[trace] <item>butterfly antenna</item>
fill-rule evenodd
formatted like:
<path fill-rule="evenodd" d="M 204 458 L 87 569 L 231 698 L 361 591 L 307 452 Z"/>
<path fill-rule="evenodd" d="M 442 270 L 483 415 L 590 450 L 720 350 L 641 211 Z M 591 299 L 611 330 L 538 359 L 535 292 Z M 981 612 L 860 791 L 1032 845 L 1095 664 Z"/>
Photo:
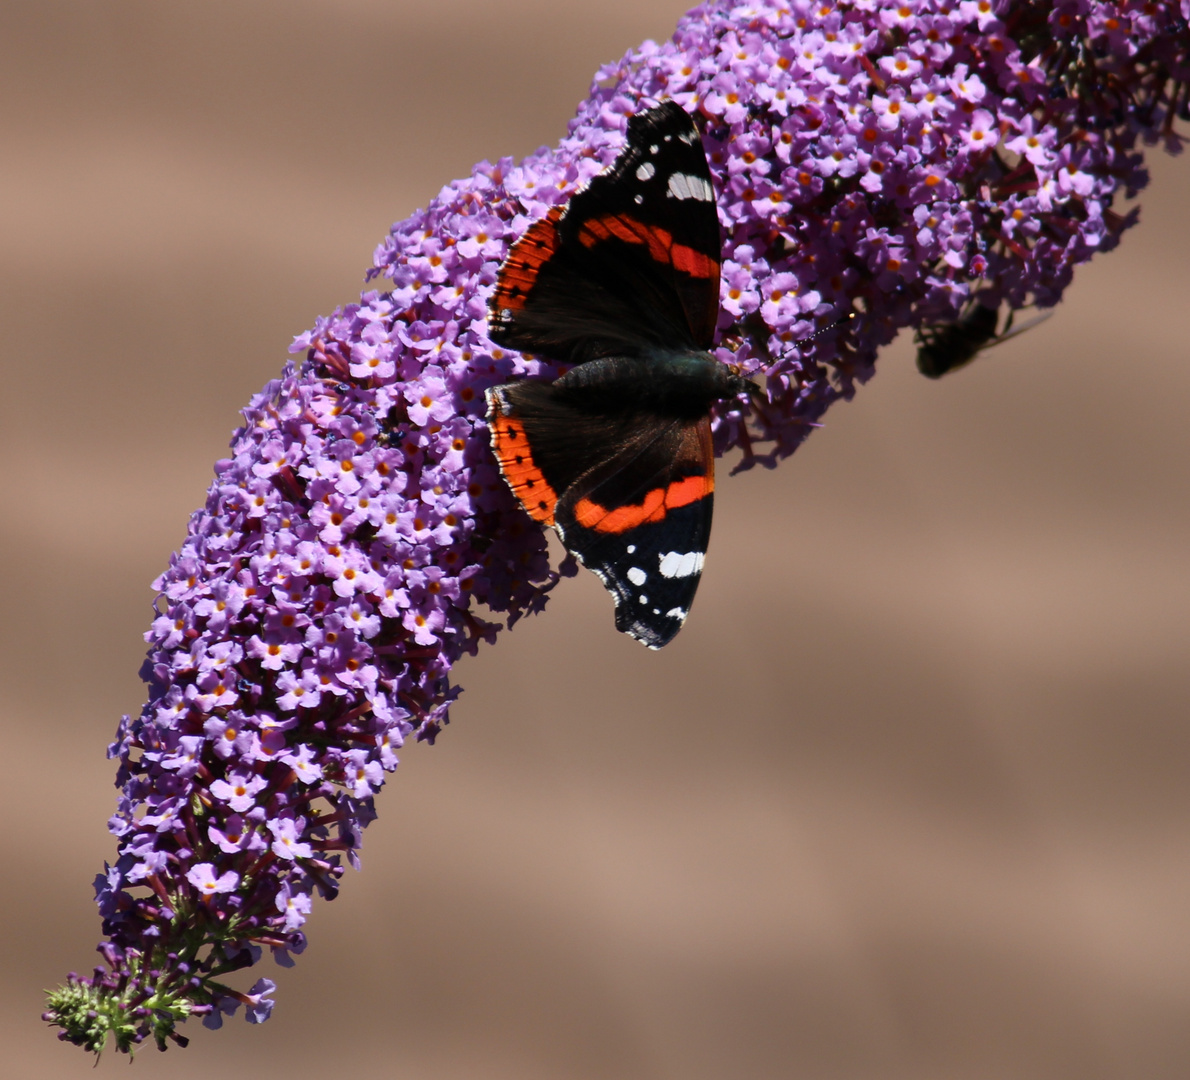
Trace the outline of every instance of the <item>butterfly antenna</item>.
<path fill-rule="evenodd" d="M 850 322 L 858 317 L 857 313 L 853 311 L 846 315 L 815 331 L 794 343 L 798 345 L 810 342 L 818 337 L 843 325 Z"/>

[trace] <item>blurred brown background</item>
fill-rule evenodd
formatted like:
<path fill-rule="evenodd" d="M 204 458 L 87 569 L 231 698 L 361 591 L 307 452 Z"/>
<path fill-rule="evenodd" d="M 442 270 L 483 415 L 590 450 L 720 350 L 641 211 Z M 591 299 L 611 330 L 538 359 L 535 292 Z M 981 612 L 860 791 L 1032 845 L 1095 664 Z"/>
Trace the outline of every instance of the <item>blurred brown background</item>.
<path fill-rule="evenodd" d="M 140 1055 L 141 1076 L 372 1074 L 410 1080 L 800 1078 L 851 1080 L 1180 1078 L 1190 1075 L 1190 562 L 1188 165 L 1154 152 L 1142 223 L 1116 251 L 1083 270 L 1054 318 L 937 385 L 916 375 L 908 340 L 887 351 L 879 377 L 778 471 L 722 482 L 712 555 L 692 620 L 660 655 L 614 634 L 610 602 L 591 575 L 565 584 L 548 610 L 457 671 L 466 692 L 437 747 L 410 746 L 339 901 L 315 909 L 307 952 L 294 970 L 260 969 L 280 983 L 278 1012 L 265 1027 L 190 1028 L 191 1049 Z M 115 848 L 104 827 L 116 794 L 103 752 L 121 712 L 137 710 L 151 581 L 178 542 L 249 395 L 280 369 L 290 337 L 360 290 L 362 273 L 384 231 L 481 158 L 524 153 L 558 138 L 598 63 L 671 31 L 684 0 L 399 3 L 388 0 L 6 1 L 0 8 L 0 301 L 3 329 L 0 703 L 7 760 L 4 919 L 0 942 L 0 1074 L 38 1079 L 92 1075 L 90 1059 L 39 1026 L 40 991 L 98 959 L 90 880 Z"/>

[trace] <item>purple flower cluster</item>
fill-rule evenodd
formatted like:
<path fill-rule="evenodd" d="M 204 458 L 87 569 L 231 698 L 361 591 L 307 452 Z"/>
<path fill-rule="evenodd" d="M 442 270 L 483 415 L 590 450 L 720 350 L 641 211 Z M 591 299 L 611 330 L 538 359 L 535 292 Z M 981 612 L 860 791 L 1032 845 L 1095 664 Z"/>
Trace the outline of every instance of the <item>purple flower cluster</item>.
<path fill-rule="evenodd" d="M 144 669 L 150 699 L 136 720 L 124 719 L 110 753 L 119 759 L 118 861 L 96 880 L 107 964 L 53 992 L 49 1014 L 65 1039 L 98 1050 L 111 1033 L 122 1051 L 151 1036 L 163 1048 L 189 1014 L 213 1026 L 243 1003 L 251 1022 L 268 1017 L 270 981 L 236 992 L 223 979 L 270 950 L 283 965 L 304 947 L 302 927 L 315 893 L 333 898 L 346 861 L 355 866 L 363 828 L 375 817 L 373 800 L 408 736 L 432 740 L 449 716 L 452 664 L 507 623 L 543 607 L 548 591 L 574 564 L 551 568 L 543 531 L 516 506 L 494 464 L 483 417 L 485 388 L 514 378 L 556 374 L 544 361 L 500 350 L 487 336 L 486 305 L 510 243 L 616 157 L 629 114 L 669 97 L 702 116 L 725 238 L 718 357 L 765 381 L 768 400 L 749 413 L 737 402 L 715 420 L 719 451 L 740 448 L 742 468 L 790 454 L 833 401 L 851 396 L 896 330 L 955 320 L 970 304 L 1053 305 L 1079 262 L 1111 247 L 1131 220 L 1112 211 L 1113 198 L 1145 184 L 1137 138 L 1178 146 L 1172 120 L 1187 109 L 1190 2 L 947 0 L 776 0 L 737 6 L 711 2 L 687 14 L 670 43 L 645 45 L 601 71 L 562 143 L 520 162 L 482 163 L 401 225 L 376 250 L 372 290 L 295 340 L 297 360 L 253 400 L 182 547 L 163 576 Z M 861 317 L 808 343 L 815 330 L 852 311 Z"/>

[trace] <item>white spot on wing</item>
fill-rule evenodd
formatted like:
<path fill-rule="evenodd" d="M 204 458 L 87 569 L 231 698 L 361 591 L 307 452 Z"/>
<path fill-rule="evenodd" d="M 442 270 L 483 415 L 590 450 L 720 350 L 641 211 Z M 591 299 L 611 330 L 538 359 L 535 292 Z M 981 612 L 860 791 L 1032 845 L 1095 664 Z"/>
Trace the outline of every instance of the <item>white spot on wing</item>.
<path fill-rule="evenodd" d="M 683 620 L 687 617 L 687 611 L 679 607 L 675 607 L 666 612 L 667 617 L 679 620 Z"/>
<path fill-rule="evenodd" d="M 713 193 L 709 183 L 703 178 L 693 175 L 681 173 L 675 173 L 669 178 L 668 187 L 669 195 L 680 200 L 691 199 L 699 201 L 711 201 Z"/>
<path fill-rule="evenodd" d="M 668 196 L 683 200 L 690 198 L 691 194 L 687 182 L 687 174 L 675 173 L 670 176 L 668 183 Z"/>
<path fill-rule="evenodd" d="M 692 132 L 687 131 L 679 135 L 680 140 L 688 145 L 693 145 L 697 136 Z"/>
<path fill-rule="evenodd" d="M 655 155 L 659 149 L 659 145 L 651 145 L 649 149 L 649 153 Z"/>
<path fill-rule="evenodd" d="M 642 194 L 636 194 L 634 197 L 634 202 L 638 205 L 643 204 L 644 199 Z"/>
<path fill-rule="evenodd" d="M 647 578 L 647 574 L 638 567 L 632 567 L 627 572 L 627 577 L 631 583 L 637 586 L 643 585 Z"/>
<path fill-rule="evenodd" d="M 680 553 L 671 551 L 659 557 L 660 571 L 663 576 L 669 578 L 689 577 L 701 572 L 705 554 L 701 552 L 694 552 Z"/>
<path fill-rule="evenodd" d="M 638 597 L 638 602 L 642 604 L 648 604 L 648 597 L 641 593 Z"/>
<path fill-rule="evenodd" d="M 650 179 L 654 176 L 656 170 L 652 162 L 646 161 L 639 166 L 635 174 L 637 179 L 641 181 L 646 181 Z"/>
<path fill-rule="evenodd" d="M 626 549 L 628 554 L 634 554 L 636 550 L 636 545 L 632 544 L 628 544 Z"/>

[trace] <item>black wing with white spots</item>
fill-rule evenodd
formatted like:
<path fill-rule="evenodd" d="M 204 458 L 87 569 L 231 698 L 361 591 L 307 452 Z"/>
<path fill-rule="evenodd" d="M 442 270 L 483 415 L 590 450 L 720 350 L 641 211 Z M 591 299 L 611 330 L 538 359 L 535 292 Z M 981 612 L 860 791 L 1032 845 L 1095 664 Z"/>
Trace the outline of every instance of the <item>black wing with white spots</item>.
<path fill-rule="evenodd" d="M 576 364 L 603 356 L 639 356 L 651 349 L 710 348 L 718 314 L 721 235 L 708 164 L 697 127 L 680 105 L 669 102 L 630 118 L 626 145 L 614 164 L 579 190 L 565 207 L 536 222 L 514 246 L 501 270 L 490 308 L 489 333 L 498 344 Z"/>
<path fill-rule="evenodd" d="M 556 524 L 564 544 L 589 569 L 596 573 L 615 600 L 615 627 L 654 649 L 664 646 L 678 633 L 687 617 L 697 591 L 711 530 L 714 480 L 713 449 L 709 417 L 693 422 L 672 421 L 648 426 L 636 439 L 619 444 L 611 455 L 576 480 L 557 501 Z"/>

